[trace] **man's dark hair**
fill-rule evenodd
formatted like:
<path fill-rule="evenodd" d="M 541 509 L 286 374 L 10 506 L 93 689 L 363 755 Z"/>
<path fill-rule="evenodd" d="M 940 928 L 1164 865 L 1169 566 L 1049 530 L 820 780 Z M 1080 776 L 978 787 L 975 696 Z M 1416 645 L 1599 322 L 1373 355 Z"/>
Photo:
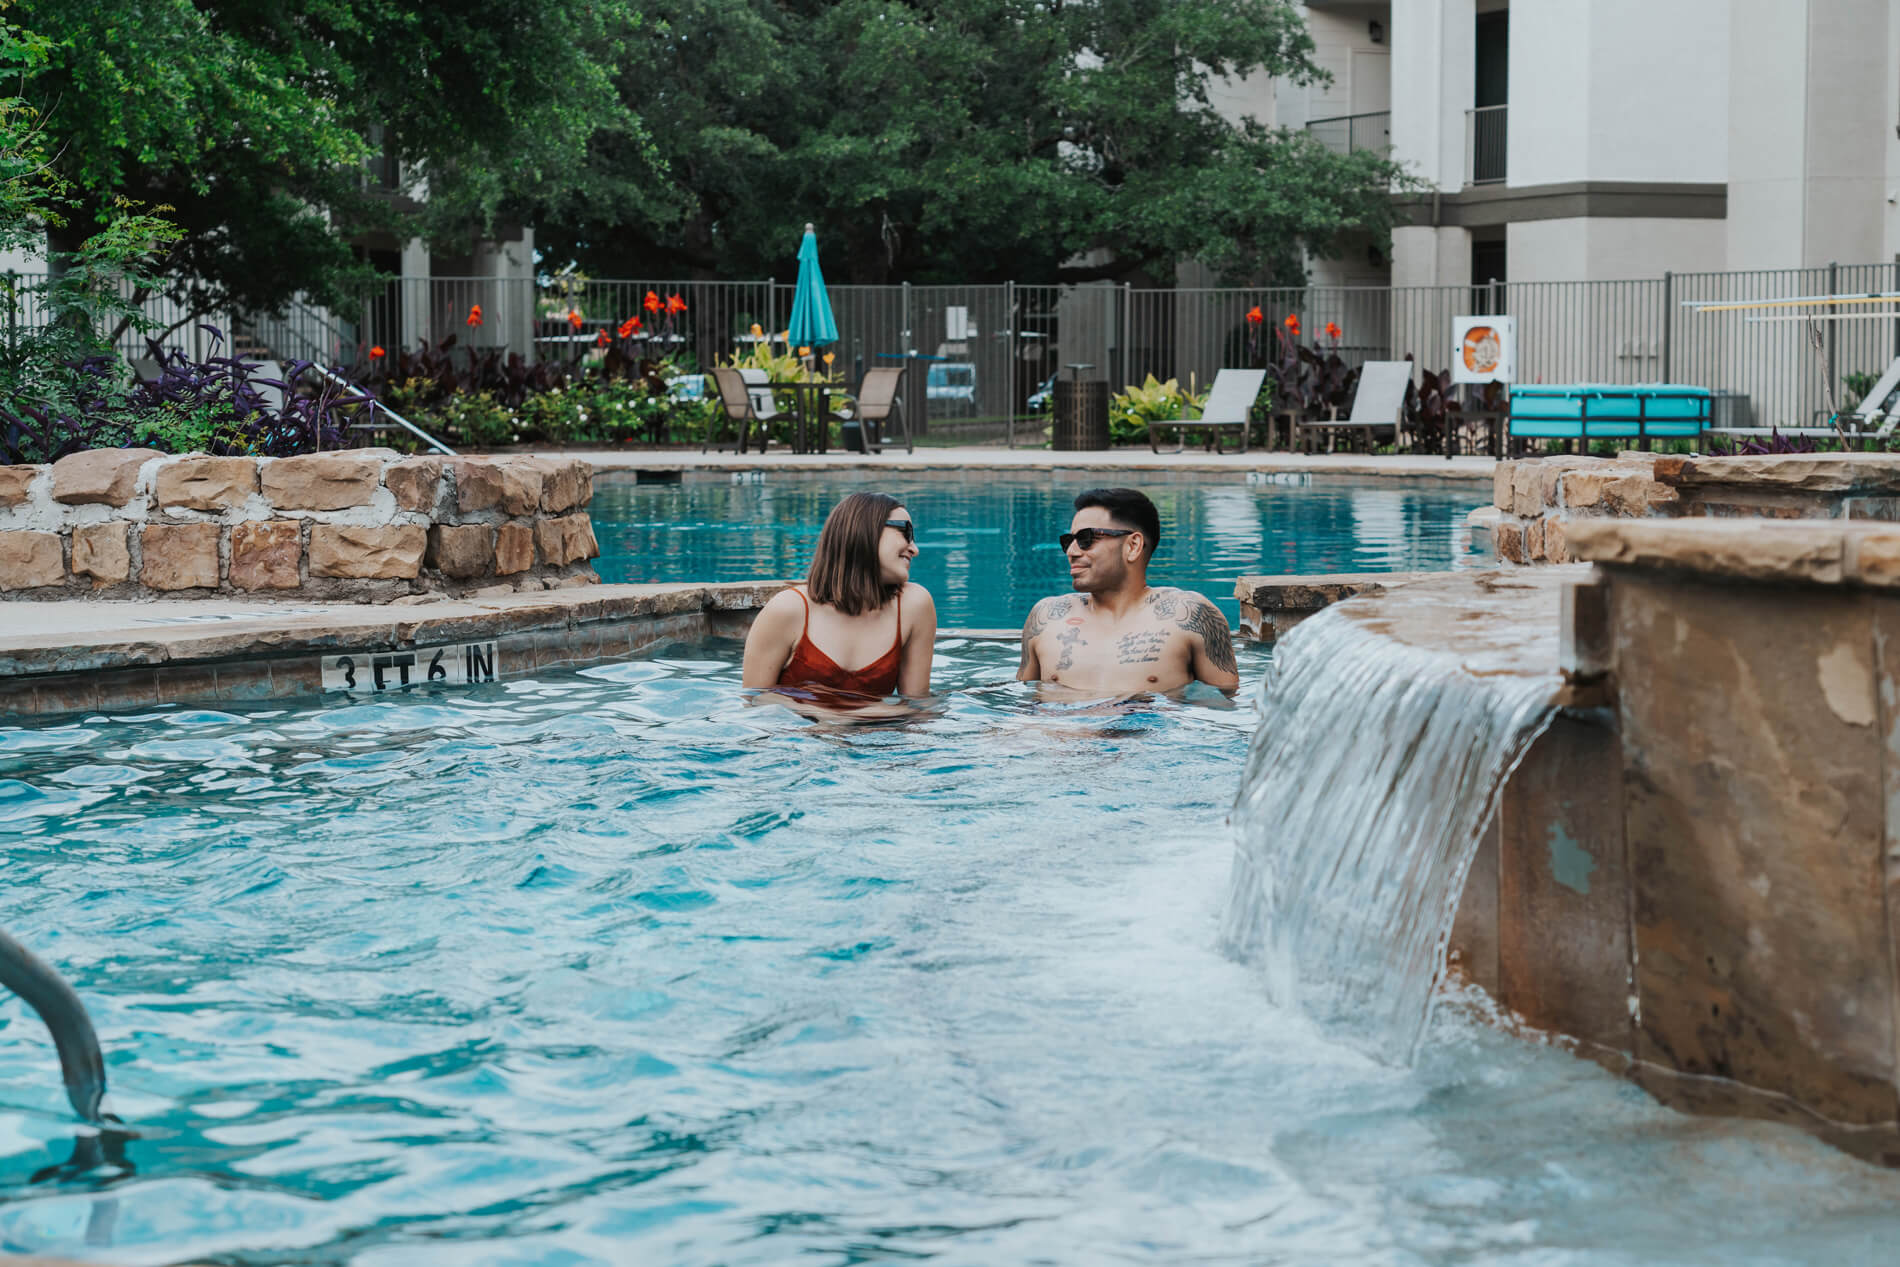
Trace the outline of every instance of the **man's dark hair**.
<path fill-rule="evenodd" d="M 1161 530 L 1158 512 L 1151 500 L 1140 491 L 1129 488 L 1097 488 L 1084 491 L 1076 496 L 1073 505 L 1076 511 L 1095 506 L 1104 509 L 1119 526 L 1134 529 L 1141 533 L 1145 542 L 1144 559 L 1152 556 L 1161 539 Z"/>

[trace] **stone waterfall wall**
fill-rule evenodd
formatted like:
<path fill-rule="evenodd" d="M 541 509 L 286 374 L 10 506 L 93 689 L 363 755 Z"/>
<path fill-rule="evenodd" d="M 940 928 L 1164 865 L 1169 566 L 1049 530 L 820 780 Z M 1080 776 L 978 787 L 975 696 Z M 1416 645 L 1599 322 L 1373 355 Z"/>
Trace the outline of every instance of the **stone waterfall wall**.
<path fill-rule="evenodd" d="M 151 450 L 107 449 L 76 453 L 49 465 L 0 466 L 0 599 L 261 597 L 385 602 L 424 592 L 489 593 L 598 582 L 587 562 L 599 552 L 586 509 L 592 497 L 592 467 L 585 462 L 524 457 L 480 458 L 405 457 L 386 449 L 351 450 L 281 459 L 163 455 Z"/>
<path fill-rule="evenodd" d="M 1844 453 L 1703 458 L 1630 453 L 1612 459 L 1570 456 L 1498 462 L 1494 471 L 1495 514 L 1489 518 L 1498 555 L 1512 563 L 1569 562 L 1574 554 L 1567 539 L 1572 524 L 1590 520 L 1721 517 L 1785 519 L 1900 518 L 1900 454 Z"/>

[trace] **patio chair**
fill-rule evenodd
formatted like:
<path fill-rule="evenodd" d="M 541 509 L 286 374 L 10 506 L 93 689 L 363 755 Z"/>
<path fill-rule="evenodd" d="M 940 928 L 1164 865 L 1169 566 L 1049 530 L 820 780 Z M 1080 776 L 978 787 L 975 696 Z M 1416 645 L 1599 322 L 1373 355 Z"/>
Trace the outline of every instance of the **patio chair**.
<path fill-rule="evenodd" d="M 1371 361 L 1362 365 L 1349 415 L 1345 418 L 1313 419 L 1294 419 L 1294 428 L 1303 451 L 1310 454 L 1318 434 L 1328 434 L 1329 442 L 1341 432 L 1357 433 L 1368 452 L 1373 446 L 1380 431 L 1389 432 L 1396 443 L 1405 397 L 1414 367 L 1411 361 Z"/>
<path fill-rule="evenodd" d="M 884 440 L 883 427 L 894 417 L 901 421 L 907 453 L 915 453 L 907 418 L 903 414 L 900 392 L 905 367 L 876 367 L 866 371 L 860 385 L 856 402 L 856 421 L 845 423 L 846 447 L 850 447 L 849 433 L 854 424 L 858 429 L 860 451 L 881 453 Z"/>
<path fill-rule="evenodd" d="M 757 399 L 750 393 L 742 371 L 728 367 L 716 367 L 712 372 L 725 418 L 728 424 L 737 424 L 736 452 L 744 453 L 747 449 L 753 422 L 759 425 L 760 452 L 764 452 L 767 444 L 766 424 L 777 412 L 762 415 L 757 408 Z M 702 444 L 702 453 L 714 447 L 718 424 L 716 419 L 708 424 L 708 433 Z M 728 441 L 720 438 L 716 448 L 724 452 Z"/>
<path fill-rule="evenodd" d="M 1251 409 L 1266 378 L 1266 370 L 1223 368 L 1218 371 L 1203 408 L 1201 418 L 1151 421 L 1148 428 L 1151 450 L 1160 454 L 1157 429 L 1176 428 L 1177 445 L 1166 452 L 1182 452 L 1185 446 L 1183 428 L 1207 429 L 1216 452 L 1224 453 L 1219 437 L 1222 430 L 1237 427 L 1240 438 L 1238 451 L 1243 454 L 1247 451 Z"/>

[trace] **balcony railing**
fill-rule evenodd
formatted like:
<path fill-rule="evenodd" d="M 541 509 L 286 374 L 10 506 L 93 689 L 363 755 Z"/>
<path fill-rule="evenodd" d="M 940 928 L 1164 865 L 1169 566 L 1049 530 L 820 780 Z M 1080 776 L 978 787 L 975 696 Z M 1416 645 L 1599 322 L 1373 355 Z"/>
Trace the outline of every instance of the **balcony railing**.
<path fill-rule="evenodd" d="M 1313 119 L 1306 124 L 1307 131 L 1329 149 L 1342 154 L 1360 150 L 1385 150 L 1390 148 L 1390 111 Z"/>
<path fill-rule="evenodd" d="M 1507 130 L 1507 105 L 1477 107 L 1466 112 L 1466 165 L 1465 184 L 1470 185 L 1501 183 L 1506 179 Z"/>

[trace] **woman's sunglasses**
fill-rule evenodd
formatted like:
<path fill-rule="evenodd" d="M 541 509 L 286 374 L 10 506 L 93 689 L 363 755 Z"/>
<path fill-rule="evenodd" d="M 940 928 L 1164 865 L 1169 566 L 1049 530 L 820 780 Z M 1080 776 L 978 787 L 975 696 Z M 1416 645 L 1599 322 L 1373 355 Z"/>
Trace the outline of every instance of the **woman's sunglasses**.
<path fill-rule="evenodd" d="M 1124 537 L 1132 534 L 1135 530 L 1101 529 L 1085 528 L 1075 532 L 1061 534 L 1059 538 L 1060 547 L 1066 553 L 1072 543 L 1079 545 L 1084 552 L 1091 550 L 1098 539 Z"/>
<path fill-rule="evenodd" d="M 915 526 L 912 520 L 887 520 L 883 525 L 888 528 L 892 528 L 900 531 L 908 544 L 915 544 Z"/>

